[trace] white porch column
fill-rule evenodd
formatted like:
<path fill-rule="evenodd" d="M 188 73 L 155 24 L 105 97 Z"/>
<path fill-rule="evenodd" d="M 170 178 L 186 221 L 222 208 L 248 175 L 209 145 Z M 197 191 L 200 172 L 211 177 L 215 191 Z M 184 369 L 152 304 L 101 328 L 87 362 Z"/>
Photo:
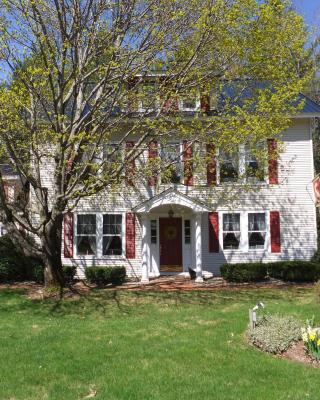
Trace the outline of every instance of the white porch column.
<path fill-rule="evenodd" d="M 147 226 L 148 218 L 144 215 L 143 214 L 141 218 L 142 230 L 142 272 L 141 283 L 147 283 L 149 282 L 149 278 L 148 247 L 148 243 Z"/>
<path fill-rule="evenodd" d="M 195 282 L 203 282 L 202 271 L 202 245 L 201 234 L 202 236 L 201 227 L 202 215 L 201 213 L 197 213 L 195 217 L 195 245 L 196 265 L 196 278 Z"/>

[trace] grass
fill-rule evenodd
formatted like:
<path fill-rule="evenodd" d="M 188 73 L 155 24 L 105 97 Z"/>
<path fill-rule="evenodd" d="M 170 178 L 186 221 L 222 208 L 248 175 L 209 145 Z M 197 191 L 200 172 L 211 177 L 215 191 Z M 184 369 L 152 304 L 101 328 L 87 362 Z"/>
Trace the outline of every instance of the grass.
<path fill-rule="evenodd" d="M 260 300 L 266 303 L 268 312 L 290 313 L 303 321 L 315 314 L 316 322 L 320 323 L 320 311 L 312 289 L 271 289 L 198 292 L 131 292 L 104 290 L 97 290 L 79 300 L 52 301 L 37 301 L 28 299 L 22 290 L 1 289 L 0 294 L 0 400 L 30 399 L 71 400 L 83 399 L 96 391 L 96 399 L 110 400 L 117 399 L 216 399 L 220 400 L 283 399 L 319 399 L 319 382 L 320 370 L 265 354 L 247 345 L 244 334 L 248 321 L 248 308 Z"/>

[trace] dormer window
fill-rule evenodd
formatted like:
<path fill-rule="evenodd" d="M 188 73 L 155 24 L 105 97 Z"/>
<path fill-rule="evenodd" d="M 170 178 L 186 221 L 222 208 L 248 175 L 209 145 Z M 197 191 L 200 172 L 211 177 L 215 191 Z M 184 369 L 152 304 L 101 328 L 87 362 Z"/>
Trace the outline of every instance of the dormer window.
<path fill-rule="evenodd" d="M 192 94 L 189 95 L 191 96 L 184 96 L 179 102 L 179 107 L 181 111 L 195 111 L 199 110 L 199 105 L 200 107 L 199 100 Z"/>

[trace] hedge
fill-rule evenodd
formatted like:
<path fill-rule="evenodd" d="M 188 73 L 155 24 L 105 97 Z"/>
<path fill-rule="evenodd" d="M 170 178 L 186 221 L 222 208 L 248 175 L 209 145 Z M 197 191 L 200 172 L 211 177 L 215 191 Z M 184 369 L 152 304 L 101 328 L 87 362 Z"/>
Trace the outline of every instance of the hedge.
<path fill-rule="evenodd" d="M 90 283 L 94 283 L 98 285 L 104 285 L 109 284 L 120 285 L 125 281 L 126 271 L 125 267 L 121 266 L 116 266 L 114 267 L 89 267 L 85 269 L 85 274 L 86 278 Z"/>
<path fill-rule="evenodd" d="M 248 282 L 261 281 L 266 278 L 267 273 L 267 269 L 266 264 L 260 263 L 239 263 L 237 264 L 223 264 L 220 269 L 222 277 L 228 281 L 235 282 Z"/>
<path fill-rule="evenodd" d="M 313 282 L 317 281 L 320 277 L 320 265 L 313 262 L 307 261 L 280 261 L 282 262 L 268 263 L 268 270 L 270 277 L 286 281 L 299 282 Z"/>
<path fill-rule="evenodd" d="M 249 263 L 227 264 L 222 265 L 220 270 L 223 278 L 231 282 L 254 282 L 261 281 L 268 277 L 294 282 L 316 282 L 320 277 L 320 265 L 311 261 L 283 261 L 271 263 Z"/>

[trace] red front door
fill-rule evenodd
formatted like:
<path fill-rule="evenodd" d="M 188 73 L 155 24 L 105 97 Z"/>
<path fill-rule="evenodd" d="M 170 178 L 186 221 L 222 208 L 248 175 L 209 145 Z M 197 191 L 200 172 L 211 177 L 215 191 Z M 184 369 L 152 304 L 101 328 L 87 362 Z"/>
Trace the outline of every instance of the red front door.
<path fill-rule="evenodd" d="M 182 218 L 159 218 L 160 242 L 160 272 L 182 272 Z"/>

